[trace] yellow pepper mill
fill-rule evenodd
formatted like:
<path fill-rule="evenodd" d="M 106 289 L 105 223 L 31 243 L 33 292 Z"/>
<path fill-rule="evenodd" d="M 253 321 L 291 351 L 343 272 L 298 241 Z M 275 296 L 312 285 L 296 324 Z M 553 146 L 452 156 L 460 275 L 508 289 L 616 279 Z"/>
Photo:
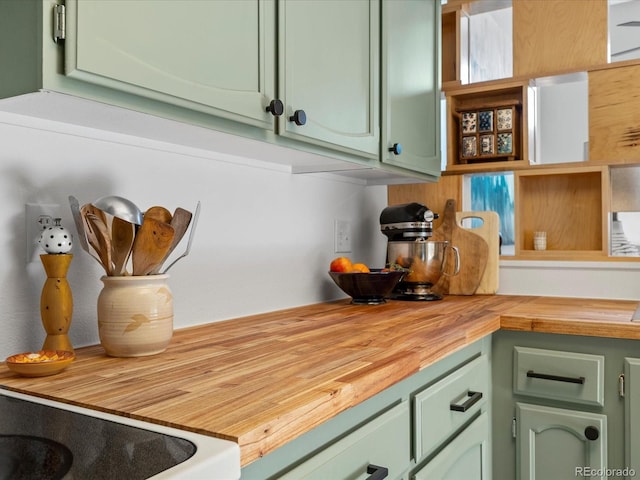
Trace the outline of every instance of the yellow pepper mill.
<path fill-rule="evenodd" d="M 72 245 L 71 235 L 60 224 L 60 219 L 55 219 L 54 226 L 45 229 L 40 236 L 40 244 L 47 253 L 40 255 L 47 277 L 43 287 L 40 303 L 40 308 L 42 323 L 47 334 L 42 350 L 62 350 L 74 352 L 69 338 L 68 333 L 72 318 L 73 308 L 73 301 L 71 289 L 66 277 L 73 255 L 69 253 Z"/>

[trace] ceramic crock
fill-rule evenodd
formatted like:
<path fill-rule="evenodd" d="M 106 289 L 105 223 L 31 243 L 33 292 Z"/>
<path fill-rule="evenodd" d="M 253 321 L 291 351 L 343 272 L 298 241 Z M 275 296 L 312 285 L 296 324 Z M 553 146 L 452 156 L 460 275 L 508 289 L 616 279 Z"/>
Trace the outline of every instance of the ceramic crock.
<path fill-rule="evenodd" d="M 121 357 L 132 357 L 158 354 L 166 349 L 173 335 L 173 297 L 167 281 L 170 275 L 160 274 L 158 275 L 132 276 L 102 276 L 101 281 L 105 284 L 98 297 L 98 324 L 100 341 L 108 356 Z"/>

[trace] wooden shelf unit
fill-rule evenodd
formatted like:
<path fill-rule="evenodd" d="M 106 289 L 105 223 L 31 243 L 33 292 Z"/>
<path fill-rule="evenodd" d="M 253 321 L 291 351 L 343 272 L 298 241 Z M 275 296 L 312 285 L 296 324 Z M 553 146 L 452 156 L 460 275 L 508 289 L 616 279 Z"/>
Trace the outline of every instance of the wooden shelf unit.
<path fill-rule="evenodd" d="M 464 174 L 513 171 L 515 186 L 515 255 L 500 257 L 505 260 L 640 261 L 640 257 L 609 257 L 609 213 L 611 209 L 609 165 L 640 164 L 640 129 L 637 125 L 640 105 L 640 85 L 636 80 L 640 74 L 640 60 L 607 63 L 607 45 L 606 0 L 597 0 L 579 5 L 569 0 L 549 0 L 542 6 L 535 0 L 514 1 L 514 77 L 463 85 L 465 54 L 463 47 L 464 17 L 471 12 L 473 0 L 449 0 L 442 10 L 442 89 L 446 97 L 447 165 L 438 184 L 389 186 L 389 204 L 419 201 L 437 210 L 446 198 L 453 198 L 462 206 Z M 536 164 L 532 156 L 533 126 L 530 122 L 529 88 L 532 79 L 586 71 L 589 75 L 589 161 L 552 165 Z M 519 160 L 460 163 L 460 130 L 459 111 L 504 104 L 510 101 L 521 106 L 521 155 Z M 533 231 L 547 231 L 547 250 L 537 252 L 533 247 Z"/>
<path fill-rule="evenodd" d="M 479 165 L 491 164 L 496 169 L 510 169 L 529 164 L 528 145 L 529 114 L 528 103 L 528 81 L 493 81 L 472 86 L 466 86 L 459 89 L 451 89 L 446 92 L 447 152 L 447 172 L 478 170 Z M 460 122 L 461 112 L 477 110 L 478 112 L 500 108 L 507 108 L 514 107 L 514 123 L 517 127 L 513 132 L 514 155 L 510 157 L 483 156 L 479 155 L 472 160 L 462 158 L 461 151 L 461 140 L 462 136 Z"/>
<path fill-rule="evenodd" d="M 514 173 L 515 191 L 515 221 L 516 241 L 515 256 L 521 258 L 525 256 L 543 259 L 580 257 L 582 259 L 602 259 L 608 256 L 609 247 L 608 243 L 609 179 L 609 171 L 607 166 L 527 170 L 519 170 Z M 533 245 L 533 231 L 547 231 L 547 249 L 543 251 L 535 251 Z"/>

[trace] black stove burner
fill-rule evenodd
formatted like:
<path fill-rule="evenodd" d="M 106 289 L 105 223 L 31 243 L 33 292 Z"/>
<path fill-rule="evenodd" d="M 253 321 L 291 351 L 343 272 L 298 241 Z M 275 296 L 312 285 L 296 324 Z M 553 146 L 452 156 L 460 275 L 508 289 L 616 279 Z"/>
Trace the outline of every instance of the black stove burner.
<path fill-rule="evenodd" d="M 61 480 L 70 469 L 73 459 L 71 451 L 65 446 L 55 441 L 45 438 L 27 435 L 0 435 L 0 480 Z"/>

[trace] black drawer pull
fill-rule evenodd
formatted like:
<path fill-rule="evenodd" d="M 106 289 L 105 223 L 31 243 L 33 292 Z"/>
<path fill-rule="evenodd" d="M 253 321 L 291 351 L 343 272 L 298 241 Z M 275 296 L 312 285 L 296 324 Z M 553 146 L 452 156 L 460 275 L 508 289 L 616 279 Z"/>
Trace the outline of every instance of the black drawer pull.
<path fill-rule="evenodd" d="M 532 369 L 527 372 L 527 378 L 535 378 L 556 381 L 570 383 L 581 384 L 585 384 L 585 377 L 570 377 L 551 375 L 552 374 L 535 373 Z"/>
<path fill-rule="evenodd" d="M 385 479 L 388 475 L 388 468 L 371 464 L 367 466 L 367 474 L 371 475 L 364 480 L 380 480 Z"/>
<path fill-rule="evenodd" d="M 450 406 L 450 411 L 465 412 L 481 399 L 483 395 L 482 392 L 478 392 L 468 391 L 468 397 L 466 401 L 461 404 L 451 403 Z"/>

